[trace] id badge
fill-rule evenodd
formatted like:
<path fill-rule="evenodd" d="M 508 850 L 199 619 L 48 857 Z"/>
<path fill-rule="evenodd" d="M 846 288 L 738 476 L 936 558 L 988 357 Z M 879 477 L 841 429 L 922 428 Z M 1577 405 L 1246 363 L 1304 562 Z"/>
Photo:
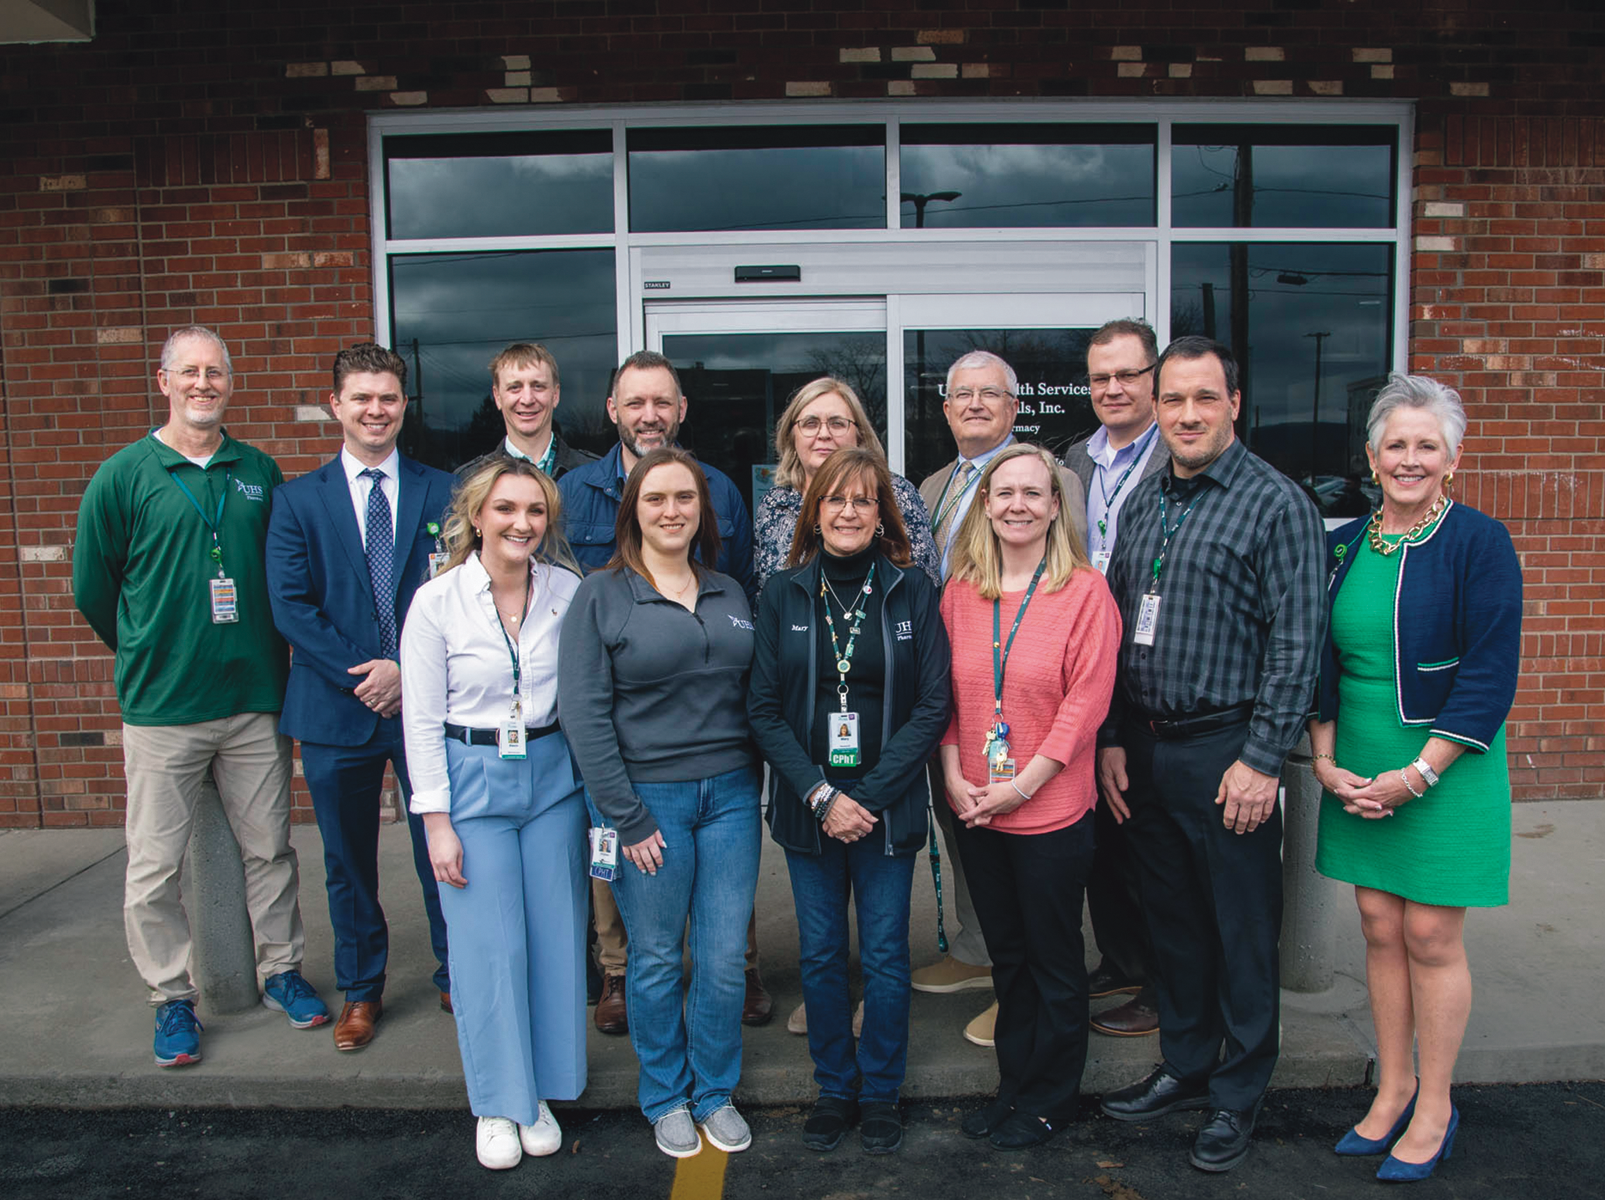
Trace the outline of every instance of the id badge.
<path fill-rule="evenodd" d="M 235 583 L 230 577 L 214 577 L 210 581 L 211 622 L 218 624 L 238 622 L 239 618 L 237 607 L 237 591 Z"/>
<path fill-rule="evenodd" d="M 590 841 L 591 857 L 589 875 L 594 878 L 610 882 L 618 877 L 618 835 L 616 829 L 605 827 L 592 827 L 588 832 Z"/>
<path fill-rule="evenodd" d="M 497 744 L 500 758 L 506 760 L 521 760 L 527 758 L 526 745 L 526 732 L 520 715 L 516 714 L 501 723 L 497 731 Z"/>
<path fill-rule="evenodd" d="M 855 712 L 836 712 L 830 718 L 828 748 L 828 762 L 831 767 L 855 767 L 860 764 L 859 715 Z"/>
<path fill-rule="evenodd" d="M 428 578 L 433 579 L 444 569 L 450 557 L 449 553 L 444 551 L 433 551 L 428 556 Z"/>
<path fill-rule="evenodd" d="M 994 754 L 988 757 L 988 782 L 992 784 L 1012 781 L 1016 774 L 1016 761 L 1013 757 L 1000 754 Z"/>
<path fill-rule="evenodd" d="M 1091 560 L 1092 564 L 1099 573 L 1106 576 L 1112 557 L 1112 551 L 1102 550 L 1093 553 Z"/>
<path fill-rule="evenodd" d="M 1143 595 L 1133 634 L 1134 644 L 1149 646 L 1154 645 L 1161 596 L 1151 593 Z"/>

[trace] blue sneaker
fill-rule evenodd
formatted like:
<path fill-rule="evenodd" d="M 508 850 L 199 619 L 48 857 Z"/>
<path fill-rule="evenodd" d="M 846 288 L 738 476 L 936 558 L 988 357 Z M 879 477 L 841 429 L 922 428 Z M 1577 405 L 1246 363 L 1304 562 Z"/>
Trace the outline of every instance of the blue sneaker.
<path fill-rule="evenodd" d="M 198 1031 L 204 1028 L 195 1016 L 193 1000 L 184 999 L 165 1002 L 156 1009 L 154 1051 L 156 1066 L 167 1067 L 195 1064 L 201 1059 Z"/>
<path fill-rule="evenodd" d="M 328 1009 L 312 987 L 297 970 L 289 970 L 270 977 L 264 983 L 263 1005 L 267 1008 L 285 1013 L 293 1027 L 302 1029 L 323 1025 L 331 1019 Z"/>

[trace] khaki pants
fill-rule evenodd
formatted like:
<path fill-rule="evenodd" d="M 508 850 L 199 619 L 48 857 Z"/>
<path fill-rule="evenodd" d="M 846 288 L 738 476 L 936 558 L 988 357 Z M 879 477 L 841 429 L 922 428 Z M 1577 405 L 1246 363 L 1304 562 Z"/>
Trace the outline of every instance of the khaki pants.
<path fill-rule="evenodd" d="M 151 991 L 152 1004 L 197 997 L 189 969 L 193 942 L 181 899 L 180 876 L 198 799 L 204 787 L 214 780 L 225 814 L 240 848 L 260 979 L 301 966 L 305 936 L 298 908 L 298 860 L 289 840 L 291 741 L 277 733 L 277 713 L 247 713 L 196 724 L 172 726 L 122 726 L 128 796 L 125 829 L 128 853 L 124 913 L 130 957 Z"/>

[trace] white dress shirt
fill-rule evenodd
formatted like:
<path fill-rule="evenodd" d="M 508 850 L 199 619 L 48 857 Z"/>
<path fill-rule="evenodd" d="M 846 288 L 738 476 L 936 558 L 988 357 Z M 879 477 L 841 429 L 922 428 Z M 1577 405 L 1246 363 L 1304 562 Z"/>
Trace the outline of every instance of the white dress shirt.
<path fill-rule="evenodd" d="M 366 520 L 370 493 L 375 481 L 368 477 L 362 477 L 360 473 L 369 467 L 356 458 L 343 446 L 340 453 L 341 464 L 346 476 L 360 535 L 365 549 L 367 544 Z M 396 529 L 399 492 L 399 452 L 394 449 L 378 467 L 385 475 L 379 483 L 390 508 L 392 537 Z"/>
<path fill-rule="evenodd" d="M 513 696 L 513 670 L 509 644 L 491 595 L 489 576 L 475 553 L 459 566 L 421 585 L 411 605 L 401 638 L 402 718 L 408 769 L 413 789 L 410 807 L 414 813 L 450 812 L 450 792 L 443 725 L 449 723 L 471 728 L 495 729 L 509 718 Z M 581 579 L 566 569 L 532 561 L 530 606 L 519 633 L 523 726 L 536 729 L 556 721 L 558 652 L 561 625 Z"/>

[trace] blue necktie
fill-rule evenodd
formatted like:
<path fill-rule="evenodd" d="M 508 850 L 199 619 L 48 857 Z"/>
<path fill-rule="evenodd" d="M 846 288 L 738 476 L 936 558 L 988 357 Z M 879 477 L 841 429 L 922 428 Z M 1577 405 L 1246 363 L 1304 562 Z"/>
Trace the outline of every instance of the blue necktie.
<path fill-rule="evenodd" d="M 391 658 L 396 656 L 398 647 L 393 584 L 394 562 L 394 538 L 390 508 L 381 485 L 386 473 L 376 467 L 361 471 L 359 476 L 371 479 L 367 510 L 365 551 L 380 627 L 382 657 Z"/>

